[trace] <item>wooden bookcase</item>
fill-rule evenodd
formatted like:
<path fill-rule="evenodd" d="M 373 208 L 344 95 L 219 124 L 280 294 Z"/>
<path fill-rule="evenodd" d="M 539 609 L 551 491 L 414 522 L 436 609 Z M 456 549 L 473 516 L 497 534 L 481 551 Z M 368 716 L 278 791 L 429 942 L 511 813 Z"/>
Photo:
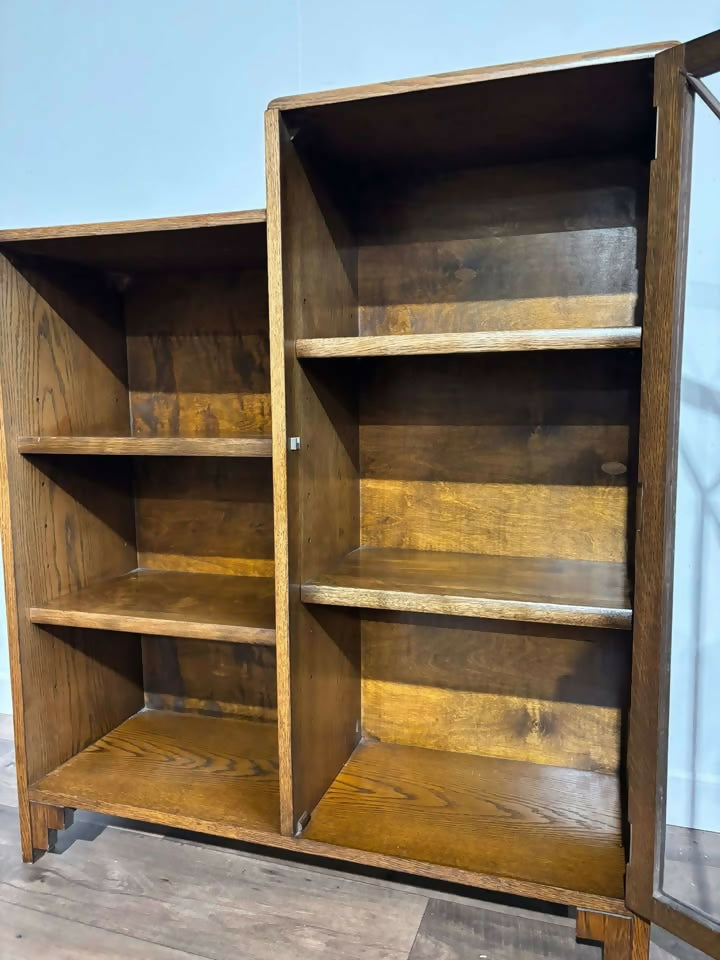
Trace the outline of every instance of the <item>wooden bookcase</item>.
<path fill-rule="evenodd" d="M 47 846 L 47 810 L 55 807 L 82 808 L 254 839 L 279 832 L 277 757 L 271 426 L 265 213 L 256 211 L 212 217 L 21 232 L 2 243 L 2 358 L 5 491 L 3 541 L 6 557 L 24 855 Z"/>
<path fill-rule="evenodd" d="M 681 319 L 690 95 L 686 72 L 701 76 L 720 66 L 720 39 L 715 34 L 685 45 L 662 44 L 290 98 L 272 103 L 266 115 L 267 233 L 264 212 L 0 233 L 3 519 L 24 857 L 45 848 L 72 808 L 85 808 L 578 907 L 578 936 L 605 942 L 606 960 L 643 960 L 651 919 L 715 954 L 718 931 L 665 903 L 654 886 L 656 800 L 662 778 L 664 581 L 676 406 L 673 375 Z"/>

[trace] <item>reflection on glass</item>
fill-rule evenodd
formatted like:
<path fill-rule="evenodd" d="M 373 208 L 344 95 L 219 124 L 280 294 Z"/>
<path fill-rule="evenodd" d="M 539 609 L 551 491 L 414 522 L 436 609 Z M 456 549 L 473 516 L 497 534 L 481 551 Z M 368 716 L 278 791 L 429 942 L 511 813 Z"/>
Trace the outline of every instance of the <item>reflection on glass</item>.
<path fill-rule="evenodd" d="M 666 829 L 662 881 L 663 893 L 715 919 L 720 919 L 720 131 L 720 121 L 696 95 L 684 333 L 682 349 L 673 592 Z M 703 80 L 717 96 L 720 91 L 718 75 Z"/>

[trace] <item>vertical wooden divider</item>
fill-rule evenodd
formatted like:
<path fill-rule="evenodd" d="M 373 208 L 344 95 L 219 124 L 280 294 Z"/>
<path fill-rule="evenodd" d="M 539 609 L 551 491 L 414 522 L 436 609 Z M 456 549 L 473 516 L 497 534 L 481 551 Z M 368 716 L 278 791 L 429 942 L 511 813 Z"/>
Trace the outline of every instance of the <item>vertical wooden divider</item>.
<path fill-rule="evenodd" d="M 342 226 L 328 199 L 318 197 L 277 110 L 266 113 L 268 240 L 277 612 L 278 712 L 280 760 L 281 829 L 287 836 L 310 814 L 356 745 L 359 735 L 360 705 L 360 621 L 354 611 L 312 609 L 300 603 L 299 584 L 359 544 L 359 430 L 349 366 L 337 377 L 302 367 L 295 355 L 295 339 L 321 332 L 343 335 L 357 331 L 357 297 L 348 263 L 354 253 L 350 237 L 337 238 Z M 289 452 L 290 437 L 299 437 L 300 449 Z"/>

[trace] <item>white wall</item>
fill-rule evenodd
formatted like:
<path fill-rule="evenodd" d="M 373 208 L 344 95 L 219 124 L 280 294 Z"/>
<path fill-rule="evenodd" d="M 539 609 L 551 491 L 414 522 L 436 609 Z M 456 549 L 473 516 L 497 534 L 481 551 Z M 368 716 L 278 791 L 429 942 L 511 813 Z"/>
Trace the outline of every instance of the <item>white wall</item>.
<path fill-rule="evenodd" d="M 0 5 L 0 227 L 138 218 L 264 206 L 262 111 L 272 97 L 291 93 L 655 40 L 686 39 L 718 27 L 718 0 L 700 0 L 682 5 L 673 0 L 608 0 L 600 5 L 561 0 L 540 5 L 529 0 L 501 4 L 462 0 L 439 7 L 434 0 L 366 0 L 360 5 L 327 0 L 39 0 L 1 0 Z M 702 647 L 701 667 L 717 676 L 717 650 L 688 628 L 682 635 L 674 680 L 672 773 L 679 785 L 693 775 L 686 758 L 694 757 L 711 778 L 718 772 L 710 713 L 692 704 L 696 673 L 686 670 L 689 656 Z M 677 547 L 687 559 L 686 591 L 694 589 L 697 508 L 689 494 L 680 507 L 690 518 Z M 687 789 L 679 786 L 672 799 L 673 816 L 686 824 L 696 819 Z M 5 675 L 6 640 L 0 635 L 0 712 L 10 707 Z M 720 795 L 713 797 L 702 821 L 720 826 Z M 697 356 L 704 356 L 701 330 Z"/>
<path fill-rule="evenodd" d="M 720 711 L 716 702 L 720 663 L 720 250 L 718 227 L 720 208 L 720 121 L 696 98 L 684 335 L 682 359 L 673 615 L 673 640 L 671 670 L 671 735 L 668 762 L 668 822 L 706 829 L 720 829 Z M 720 76 L 708 81 L 720 96 Z"/>

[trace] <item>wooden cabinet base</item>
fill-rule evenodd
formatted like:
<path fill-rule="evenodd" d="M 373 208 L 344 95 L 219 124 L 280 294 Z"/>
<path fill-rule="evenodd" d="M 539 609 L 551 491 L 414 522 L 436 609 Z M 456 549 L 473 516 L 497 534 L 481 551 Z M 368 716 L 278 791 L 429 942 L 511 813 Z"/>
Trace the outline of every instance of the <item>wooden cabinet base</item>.
<path fill-rule="evenodd" d="M 601 943 L 603 947 L 603 960 L 648 960 L 650 944 L 650 925 L 641 918 L 634 916 L 625 916 L 578 910 L 577 917 L 577 939 Z"/>
<path fill-rule="evenodd" d="M 40 803 L 30 802 L 30 813 L 32 848 L 24 857 L 26 862 L 33 861 L 44 852 L 52 850 L 56 841 L 57 831 L 66 829 L 72 825 L 74 813 L 73 809 Z"/>

